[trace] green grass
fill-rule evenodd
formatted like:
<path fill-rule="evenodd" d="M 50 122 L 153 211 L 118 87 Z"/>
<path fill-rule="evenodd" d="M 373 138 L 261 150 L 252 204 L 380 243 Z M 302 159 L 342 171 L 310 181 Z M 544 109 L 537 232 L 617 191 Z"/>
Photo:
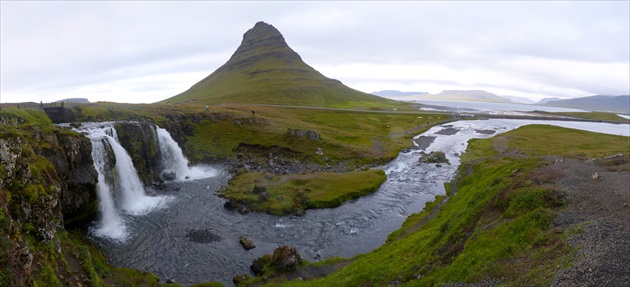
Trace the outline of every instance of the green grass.
<path fill-rule="evenodd" d="M 302 175 L 285 175 L 281 176 L 263 173 L 248 173 L 234 177 L 227 188 L 222 192 L 221 196 L 243 202 L 252 210 L 278 215 L 293 213 L 297 210 L 304 210 L 312 208 L 329 208 L 336 207 L 349 200 L 375 192 L 386 179 L 384 172 L 380 170 L 367 171 L 344 173 L 318 173 Z"/>
<path fill-rule="evenodd" d="M 555 273 L 570 264 L 571 252 L 564 243 L 565 236 L 548 229 L 557 211 L 564 203 L 562 196 L 552 186 L 557 177 L 540 171 L 546 165 L 545 156 L 553 154 L 566 157 L 587 158 L 601 157 L 619 153 L 630 154 L 630 147 L 626 137 L 599 134 L 548 126 L 526 126 L 489 139 L 471 140 L 462 162 L 457 187 L 431 220 L 421 220 L 435 209 L 436 203 L 427 204 L 425 211 L 408 219 L 401 230 L 393 233 L 386 244 L 370 253 L 358 256 L 347 266 L 321 279 L 267 284 L 267 286 L 384 286 L 392 285 L 409 286 L 437 286 L 457 282 L 476 282 L 488 278 L 500 278 L 504 286 L 548 286 Z"/>

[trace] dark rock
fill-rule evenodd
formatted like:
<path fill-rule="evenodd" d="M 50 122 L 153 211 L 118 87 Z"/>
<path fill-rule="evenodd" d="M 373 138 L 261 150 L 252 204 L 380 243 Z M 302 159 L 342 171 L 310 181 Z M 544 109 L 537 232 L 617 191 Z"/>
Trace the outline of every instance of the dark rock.
<path fill-rule="evenodd" d="M 254 275 L 259 276 L 264 274 L 264 269 L 270 262 L 271 264 L 272 256 L 267 254 L 263 256 L 254 260 L 250 268 L 254 274 Z"/>
<path fill-rule="evenodd" d="M 161 176 L 163 180 L 167 181 L 171 181 L 176 179 L 176 173 L 174 171 L 168 170 L 166 170 L 162 172 Z"/>
<path fill-rule="evenodd" d="M 307 130 L 293 129 L 289 128 L 287 132 L 289 135 L 294 136 L 300 138 L 304 138 L 309 139 L 315 141 L 319 141 L 321 138 L 320 134 L 317 131 Z"/>
<path fill-rule="evenodd" d="M 137 171 L 144 184 L 148 185 L 159 178 L 159 171 L 161 166 L 160 159 L 160 149 L 156 131 L 154 125 L 146 122 L 117 122 L 115 126 L 121 146 L 123 146 L 130 156 Z"/>
<path fill-rule="evenodd" d="M 450 163 L 446 156 L 443 152 L 432 152 L 428 153 L 422 152 L 419 154 L 421 155 L 419 161 L 421 163 L 435 163 L 439 164 L 441 163 L 445 163 L 450 165 Z M 440 166 L 437 167 L 441 167 L 441 164 Z"/>
<path fill-rule="evenodd" d="M 250 279 L 249 275 L 245 274 L 241 274 L 241 275 L 234 276 L 232 280 L 235 285 L 237 286 L 249 280 Z"/>
<path fill-rule="evenodd" d="M 211 243 L 218 242 L 222 240 L 222 237 L 216 234 L 209 229 L 187 229 L 186 232 L 186 237 L 189 241 L 197 243 Z"/>
<path fill-rule="evenodd" d="M 236 210 L 241 214 L 245 214 L 249 213 L 249 209 L 246 205 L 239 203 L 238 203 L 236 207 Z"/>
<path fill-rule="evenodd" d="M 64 219 L 64 224 L 67 226 L 79 225 L 79 226 L 87 224 L 97 216 L 98 210 L 98 199 L 96 188 L 98 178 L 98 174 L 94 167 L 92 156 L 92 148 L 91 141 L 87 138 L 79 134 L 64 130 L 55 130 L 54 134 L 57 138 L 58 146 L 51 145 L 52 148 L 43 150 L 42 153 L 55 167 L 57 174 L 62 181 L 61 190 L 61 208 Z"/>
<path fill-rule="evenodd" d="M 224 203 L 224 208 L 231 211 L 235 209 L 236 207 L 236 200 L 235 200 L 231 198 Z"/>
<path fill-rule="evenodd" d="M 283 271 L 291 271 L 295 269 L 302 261 L 302 257 L 294 247 L 286 246 L 280 246 L 274 250 L 272 257 L 271 264 L 275 269 Z"/>
<path fill-rule="evenodd" d="M 252 241 L 245 236 L 241 236 L 239 239 L 239 241 L 241 245 L 245 250 L 249 250 L 255 248 L 256 246 Z"/>

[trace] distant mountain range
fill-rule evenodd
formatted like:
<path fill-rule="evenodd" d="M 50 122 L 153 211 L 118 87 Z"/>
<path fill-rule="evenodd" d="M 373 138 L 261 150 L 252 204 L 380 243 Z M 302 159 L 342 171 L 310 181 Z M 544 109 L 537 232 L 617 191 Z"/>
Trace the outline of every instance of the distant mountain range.
<path fill-rule="evenodd" d="M 510 103 L 514 103 L 510 100 L 482 90 L 446 90 L 436 94 L 428 94 L 419 96 L 418 99 L 437 100 L 469 101 L 491 102 Z"/>
<path fill-rule="evenodd" d="M 528 99 L 526 98 L 514 96 L 502 95 L 500 97 L 506 98 L 507 99 L 515 103 L 526 104 L 534 104 L 537 102 Z"/>
<path fill-rule="evenodd" d="M 62 102 L 67 103 L 90 103 L 90 101 L 86 98 L 66 98 L 68 99 L 64 99 L 56 101 L 58 103 Z"/>
<path fill-rule="evenodd" d="M 562 100 L 561 98 L 554 97 L 550 97 L 548 98 L 544 98 L 537 102 L 536 104 L 541 105 L 547 104 L 548 102 Z"/>
<path fill-rule="evenodd" d="M 549 98 L 545 98 L 537 102 L 535 102 L 525 98 L 512 96 L 500 96 L 481 90 L 446 90 L 436 94 L 431 94 L 420 92 L 404 92 L 393 90 L 385 90 L 378 92 L 374 92 L 371 94 L 387 97 L 411 97 L 418 100 L 440 100 L 463 101 L 489 102 L 504 103 L 514 103 L 544 105 L 549 106 L 579 109 L 591 111 L 599 111 L 619 113 L 630 113 L 630 96 L 626 95 L 620 96 L 610 96 L 600 95 L 570 99 L 564 99 L 553 97 Z"/>
<path fill-rule="evenodd" d="M 547 102 L 543 105 L 558 107 L 571 108 L 593 111 L 600 111 L 630 114 L 630 95 L 615 96 L 598 95 L 594 96 L 570 99 L 553 100 Z"/>
<path fill-rule="evenodd" d="M 373 92 L 371 94 L 383 97 L 398 97 L 411 96 L 429 94 L 426 92 L 405 92 L 394 90 L 381 90 L 383 91 Z"/>

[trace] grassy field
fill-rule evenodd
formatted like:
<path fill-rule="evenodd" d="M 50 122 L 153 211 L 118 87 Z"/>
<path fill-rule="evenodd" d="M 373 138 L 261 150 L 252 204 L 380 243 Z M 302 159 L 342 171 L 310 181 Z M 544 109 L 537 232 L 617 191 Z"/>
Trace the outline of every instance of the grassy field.
<path fill-rule="evenodd" d="M 322 173 L 287 175 L 279 176 L 266 173 L 247 173 L 233 178 L 226 190 L 220 194 L 224 197 L 245 203 L 250 210 L 279 215 L 302 212 L 307 209 L 316 208 L 331 208 L 339 206 L 345 201 L 369 194 L 377 190 L 380 185 L 387 179 L 382 170 L 371 170 L 369 171 L 342 173 Z"/>
<path fill-rule="evenodd" d="M 358 256 L 347 266 L 323 278 L 303 281 L 297 280 L 284 282 L 283 274 L 268 280 L 266 286 L 435 286 L 457 282 L 477 282 L 489 278 L 501 278 L 503 286 L 547 286 L 557 271 L 569 265 L 571 261 L 571 251 L 566 246 L 563 238 L 573 230 L 565 230 L 559 233 L 549 228 L 550 223 L 564 203 L 562 194 L 551 186 L 556 177 L 540 171 L 548 164 L 545 160 L 546 155 L 558 155 L 567 157 L 590 158 L 606 156 L 619 153 L 630 154 L 629 138 L 572 130 L 558 127 L 533 125 L 524 127 L 489 139 L 472 140 L 462 159 L 459 178 L 449 190 L 448 200 L 440 202 L 441 207 L 436 210 L 437 202 L 428 204 L 426 210 L 417 215 L 410 216 L 402 229 L 393 233 L 385 245 L 368 254 Z"/>
<path fill-rule="evenodd" d="M 609 121 L 626 123 L 630 123 L 630 119 L 623 118 L 618 115 L 614 113 L 600 112 L 557 112 L 553 113 L 545 112 L 545 113 L 557 115 L 561 116 L 572 117 L 591 120 L 604 121 Z"/>
<path fill-rule="evenodd" d="M 205 158 L 233 158 L 241 146 L 256 146 L 263 150 L 274 147 L 283 150 L 296 159 L 322 163 L 327 162 L 333 164 L 341 162 L 349 162 L 358 166 L 372 162 L 385 162 L 395 157 L 400 149 L 410 145 L 411 138 L 439 122 L 447 120 L 447 115 L 431 114 L 410 114 L 395 112 L 354 111 L 258 106 L 235 105 L 222 107 L 228 116 L 222 119 L 205 119 L 195 127 L 195 134 L 189 137 L 185 148 L 193 160 L 199 161 Z M 292 136 L 287 132 L 290 128 L 317 132 L 320 136 L 320 140 L 314 140 Z M 314 154 L 319 147 L 325 156 Z M 251 115 L 251 109 L 256 111 L 255 117 Z"/>

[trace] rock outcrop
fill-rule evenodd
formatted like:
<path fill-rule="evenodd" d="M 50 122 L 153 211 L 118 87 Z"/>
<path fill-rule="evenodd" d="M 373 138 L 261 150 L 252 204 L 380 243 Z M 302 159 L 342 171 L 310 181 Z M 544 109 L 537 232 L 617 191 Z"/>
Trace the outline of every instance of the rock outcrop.
<path fill-rule="evenodd" d="M 127 152 L 130 156 L 141 180 L 147 185 L 159 180 L 160 164 L 160 149 L 154 125 L 146 122 L 117 122 L 115 126 L 120 144 L 124 147 Z"/>
<path fill-rule="evenodd" d="M 287 271 L 291 271 L 295 269 L 302 261 L 302 257 L 301 256 L 295 247 L 287 246 L 280 246 L 274 250 L 272 257 L 271 264 L 276 270 Z"/>
<path fill-rule="evenodd" d="M 80 225 L 85 225 L 94 219 L 98 213 L 96 187 L 98 179 L 98 174 L 95 170 L 91 154 L 92 150 L 92 146 L 89 139 L 78 134 L 67 130 L 56 130 L 50 136 L 56 137 L 56 144 L 42 150 L 42 154 L 47 160 L 53 164 L 61 183 L 61 207 L 65 226 Z M 50 139 L 55 143 L 55 138 Z"/>
<path fill-rule="evenodd" d="M 319 141 L 321 138 L 320 134 L 317 131 L 307 130 L 293 129 L 289 128 L 287 132 L 289 135 L 301 138 L 309 139 L 315 141 Z"/>

